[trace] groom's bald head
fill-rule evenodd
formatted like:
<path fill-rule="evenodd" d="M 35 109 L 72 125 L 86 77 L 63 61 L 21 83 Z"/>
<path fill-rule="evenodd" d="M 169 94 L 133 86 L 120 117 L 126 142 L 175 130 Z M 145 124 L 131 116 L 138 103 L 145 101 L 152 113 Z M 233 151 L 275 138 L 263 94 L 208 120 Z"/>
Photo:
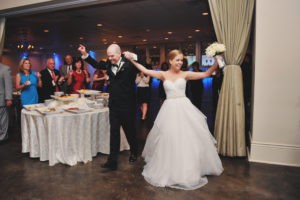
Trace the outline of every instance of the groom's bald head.
<path fill-rule="evenodd" d="M 107 49 L 107 54 L 108 58 L 111 62 L 113 64 L 117 64 L 117 63 L 119 60 L 121 56 L 121 49 L 119 45 L 115 44 L 111 44 Z"/>

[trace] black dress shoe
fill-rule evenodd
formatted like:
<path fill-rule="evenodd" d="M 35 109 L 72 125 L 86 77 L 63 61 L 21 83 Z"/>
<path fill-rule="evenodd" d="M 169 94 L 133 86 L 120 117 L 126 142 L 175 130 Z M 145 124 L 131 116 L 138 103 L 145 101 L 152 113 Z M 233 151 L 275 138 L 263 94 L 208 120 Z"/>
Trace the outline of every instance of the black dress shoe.
<path fill-rule="evenodd" d="M 117 170 L 117 163 L 115 162 L 107 162 L 103 164 L 102 163 L 101 168 L 105 171 L 113 171 Z"/>
<path fill-rule="evenodd" d="M 137 155 L 133 154 L 130 154 L 129 161 L 130 162 L 135 162 L 137 159 Z"/>

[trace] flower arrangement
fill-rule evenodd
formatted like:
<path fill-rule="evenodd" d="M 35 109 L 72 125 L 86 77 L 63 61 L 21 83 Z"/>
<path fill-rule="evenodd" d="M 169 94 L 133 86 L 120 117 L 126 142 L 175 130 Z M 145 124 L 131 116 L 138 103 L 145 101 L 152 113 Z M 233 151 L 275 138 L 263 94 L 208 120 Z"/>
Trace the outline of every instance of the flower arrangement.
<path fill-rule="evenodd" d="M 224 44 L 219 44 L 221 43 L 214 42 L 214 43 L 210 45 L 207 47 L 205 53 L 206 51 L 206 56 L 209 57 L 215 57 L 213 56 L 218 55 L 223 53 L 227 50 L 226 49 Z"/>

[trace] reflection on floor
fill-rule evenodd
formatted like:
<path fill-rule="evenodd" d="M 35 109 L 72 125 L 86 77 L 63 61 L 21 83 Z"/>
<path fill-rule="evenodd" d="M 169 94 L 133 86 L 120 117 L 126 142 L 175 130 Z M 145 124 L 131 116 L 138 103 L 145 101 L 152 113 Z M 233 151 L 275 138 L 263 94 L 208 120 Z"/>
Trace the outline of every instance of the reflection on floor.
<path fill-rule="evenodd" d="M 62 164 L 58 164 L 52 167 L 48 166 L 48 162 L 42 162 L 37 159 L 29 158 L 29 154 L 21 154 L 21 135 L 19 123 L 12 112 L 9 131 L 10 137 L 8 142 L 0 145 L 0 199 L 7 200 L 13 199 L 48 200 L 73 200 L 116 199 L 161 200 L 170 199 L 174 200 L 211 199 L 253 199 L 257 200 L 268 199 L 286 199 L 293 200 L 300 199 L 300 192 L 298 191 L 300 183 L 300 168 L 254 163 L 248 163 L 247 158 L 228 158 L 222 157 L 223 166 L 225 170 L 221 176 L 209 176 L 207 185 L 199 189 L 192 191 L 187 191 L 165 188 L 160 188 L 154 187 L 145 182 L 141 174 L 144 163 L 141 157 L 134 165 L 128 162 L 129 151 L 121 152 L 119 160 L 119 170 L 107 173 L 101 173 L 100 164 L 106 161 L 107 155 L 99 154 L 90 162 L 86 164 L 79 163 L 78 165 L 71 167 Z M 141 152 L 146 138 L 149 131 L 152 126 L 159 107 L 157 96 L 157 92 L 153 89 L 148 120 L 144 122 L 137 121 L 138 138 Z"/>

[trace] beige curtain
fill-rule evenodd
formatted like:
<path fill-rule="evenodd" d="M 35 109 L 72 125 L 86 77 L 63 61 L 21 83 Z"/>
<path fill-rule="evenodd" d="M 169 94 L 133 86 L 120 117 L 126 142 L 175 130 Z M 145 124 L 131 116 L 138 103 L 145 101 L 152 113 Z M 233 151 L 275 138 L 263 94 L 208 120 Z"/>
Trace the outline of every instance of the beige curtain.
<path fill-rule="evenodd" d="M 254 5 L 254 0 L 209 0 L 209 5 L 218 42 L 225 44 L 226 48 L 225 56 L 226 66 L 224 70 L 224 77 L 218 103 L 215 123 L 214 134 L 218 142 L 217 147 L 219 154 L 226 156 L 246 156 L 245 133 L 245 118 L 243 92 L 242 72 L 240 66 L 246 53 L 250 35 L 250 29 Z"/>
<path fill-rule="evenodd" d="M 2 55 L 4 45 L 5 31 L 5 18 L 3 17 L 1 18 L 0 19 L 0 60 Z"/>

